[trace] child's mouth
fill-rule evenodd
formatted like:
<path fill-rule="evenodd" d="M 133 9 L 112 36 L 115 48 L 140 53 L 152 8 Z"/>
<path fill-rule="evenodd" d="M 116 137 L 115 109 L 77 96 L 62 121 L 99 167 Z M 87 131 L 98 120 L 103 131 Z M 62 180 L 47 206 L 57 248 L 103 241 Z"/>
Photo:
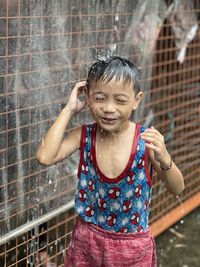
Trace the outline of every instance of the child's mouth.
<path fill-rule="evenodd" d="M 105 123 L 106 124 L 111 124 L 111 125 L 115 123 L 117 120 L 116 118 L 102 117 L 101 118 L 101 122 Z"/>

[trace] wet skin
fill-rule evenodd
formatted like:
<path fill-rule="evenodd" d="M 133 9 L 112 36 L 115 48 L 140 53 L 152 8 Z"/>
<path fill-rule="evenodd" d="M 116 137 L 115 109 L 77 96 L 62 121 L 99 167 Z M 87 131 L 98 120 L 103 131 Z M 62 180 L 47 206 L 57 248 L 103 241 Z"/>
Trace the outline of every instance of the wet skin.
<path fill-rule="evenodd" d="M 132 111 L 136 109 L 144 93 L 140 92 L 136 97 L 133 88 L 133 83 L 124 83 L 122 79 L 117 82 L 114 77 L 109 83 L 104 82 L 92 83 L 87 96 L 87 102 L 94 119 L 97 123 L 96 148 L 96 155 L 98 167 L 108 178 L 115 178 L 123 172 L 127 164 L 131 153 L 134 138 L 135 124 L 129 120 Z"/>
<path fill-rule="evenodd" d="M 121 79 L 116 82 L 115 77 L 109 82 L 104 81 L 100 81 L 96 83 L 95 82 L 91 83 L 87 97 L 87 102 L 94 119 L 97 123 L 99 127 L 103 130 L 108 133 L 113 133 L 122 132 L 128 129 L 130 125 L 130 121 L 129 119 L 131 114 L 137 107 L 144 93 L 140 92 L 136 97 L 133 87 L 133 83 L 126 83 Z"/>

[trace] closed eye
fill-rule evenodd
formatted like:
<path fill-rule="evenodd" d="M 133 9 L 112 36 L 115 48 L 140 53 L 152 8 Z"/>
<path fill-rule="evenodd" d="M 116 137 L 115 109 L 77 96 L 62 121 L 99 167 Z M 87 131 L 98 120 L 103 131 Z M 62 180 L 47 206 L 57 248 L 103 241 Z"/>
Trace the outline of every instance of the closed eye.
<path fill-rule="evenodd" d="M 118 98 L 116 98 L 116 102 L 120 104 L 124 104 L 128 103 L 128 100 L 126 98 L 122 97 Z"/>
<path fill-rule="evenodd" d="M 101 102 L 105 100 L 105 97 L 101 96 L 94 96 L 94 100 L 97 102 Z"/>
<path fill-rule="evenodd" d="M 101 102 L 105 100 L 106 98 L 107 97 L 103 94 L 101 93 L 97 93 L 93 95 L 93 97 L 94 101 L 99 102 Z"/>

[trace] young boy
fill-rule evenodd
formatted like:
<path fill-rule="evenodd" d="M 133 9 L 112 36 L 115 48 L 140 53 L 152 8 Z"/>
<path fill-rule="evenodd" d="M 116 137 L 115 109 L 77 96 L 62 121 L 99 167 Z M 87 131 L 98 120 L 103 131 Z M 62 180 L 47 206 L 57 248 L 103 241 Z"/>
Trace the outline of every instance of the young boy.
<path fill-rule="evenodd" d="M 76 150 L 80 149 L 80 161 L 78 171 L 78 184 L 75 202 L 75 208 L 78 214 L 78 219 L 72 236 L 72 240 L 68 251 L 65 266 L 97 267 L 148 266 L 156 266 L 155 244 L 148 227 L 149 207 L 151 196 L 152 177 L 150 171 L 151 164 L 160 177 L 164 180 L 167 187 L 175 196 L 182 192 L 184 188 L 183 176 L 172 160 L 166 148 L 162 134 L 152 127 L 147 130 L 139 124 L 130 121 L 130 116 L 137 108 L 144 94 L 140 89 L 140 75 L 135 65 L 124 58 L 114 56 L 104 60 L 99 60 L 93 64 L 89 71 L 87 81 L 78 82 L 73 89 L 67 104 L 47 133 L 37 153 L 37 159 L 43 164 L 50 165 L 66 158 Z M 63 137 L 70 120 L 75 113 L 80 112 L 87 103 L 95 122 L 73 129 L 66 138 Z M 85 91 L 86 102 L 80 101 L 79 95 Z"/>

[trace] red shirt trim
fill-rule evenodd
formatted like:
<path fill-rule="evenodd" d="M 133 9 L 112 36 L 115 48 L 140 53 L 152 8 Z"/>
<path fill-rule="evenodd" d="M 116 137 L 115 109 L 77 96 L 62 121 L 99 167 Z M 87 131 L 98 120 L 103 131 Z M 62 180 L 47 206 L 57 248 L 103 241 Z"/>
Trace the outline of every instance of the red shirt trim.
<path fill-rule="evenodd" d="M 147 179 L 147 181 L 150 187 L 152 186 L 152 179 L 149 168 L 149 148 L 146 147 L 145 150 L 145 171 Z"/>
<path fill-rule="evenodd" d="M 81 133 L 80 148 L 79 147 L 80 153 L 80 158 L 78 170 L 78 173 L 77 174 L 79 179 L 80 176 L 82 164 L 84 160 L 84 148 L 86 144 L 86 131 L 87 125 L 83 125 L 82 128 Z"/>

